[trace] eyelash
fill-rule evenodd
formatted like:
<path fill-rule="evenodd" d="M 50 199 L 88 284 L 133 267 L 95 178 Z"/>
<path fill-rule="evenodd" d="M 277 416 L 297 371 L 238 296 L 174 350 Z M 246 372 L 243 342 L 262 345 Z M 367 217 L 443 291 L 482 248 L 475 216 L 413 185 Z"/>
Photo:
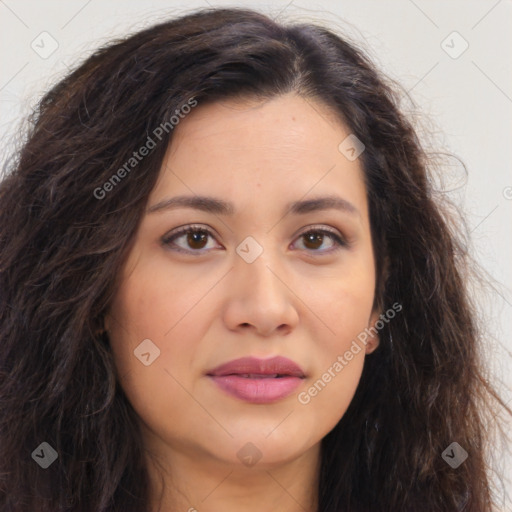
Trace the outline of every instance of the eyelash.
<path fill-rule="evenodd" d="M 215 238 L 214 234 L 208 229 L 204 227 L 196 225 L 189 225 L 181 228 L 178 231 L 169 233 L 162 238 L 162 243 L 167 246 L 178 252 L 197 255 L 201 255 L 208 251 L 203 249 L 197 250 L 187 250 L 174 245 L 174 241 L 184 235 L 191 234 L 189 233 L 204 232 L 209 236 Z M 320 254 L 320 255 L 331 254 L 338 251 L 343 248 L 349 246 L 348 242 L 335 231 L 325 228 L 317 228 L 313 227 L 299 234 L 297 238 L 299 238 L 312 233 L 327 235 L 334 241 L 335 245 L 334 247 L 326 251 L 314 250 L 307 251 Z"/>

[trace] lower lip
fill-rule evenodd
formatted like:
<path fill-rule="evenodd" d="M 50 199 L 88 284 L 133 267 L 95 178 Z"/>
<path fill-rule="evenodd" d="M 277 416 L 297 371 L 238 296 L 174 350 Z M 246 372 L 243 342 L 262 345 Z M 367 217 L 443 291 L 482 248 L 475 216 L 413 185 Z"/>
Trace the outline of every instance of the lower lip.
<path fill-rule="evenodd" d="M 259 403 L 259 404 L 276 402 L 288 396 L 301 384 L 303 379 L 292 376 L 276 378 L 247 378 L 236 375 L 228 375 L 224 376 L 211 376 L 211 379 L 225 392 L 239 399 L 252 403 Z"/>

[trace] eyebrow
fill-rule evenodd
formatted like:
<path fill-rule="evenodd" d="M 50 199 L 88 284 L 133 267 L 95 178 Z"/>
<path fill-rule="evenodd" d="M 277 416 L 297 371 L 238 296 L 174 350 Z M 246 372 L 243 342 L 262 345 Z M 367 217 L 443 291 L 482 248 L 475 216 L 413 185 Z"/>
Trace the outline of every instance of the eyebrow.
<path fill-rule="evenodd" d="M 231 216 L 236 213 L 235 209 L 232 203 L 213 197 L 195 195 L 197 196 L 178 196 L 165 199 L 152 206 L 147 209 L 148 214 L 182 208 L 190 208 L 218 215 L 226 215 Z M 350 202 L 338 196 L 329 195 L 311 199 L 291 202 L 286 205 L 284 211 L 299 215 L 321 210 L 336 209 L 348 213 L 355 216 L 360 216 L 359 210 Z"/>

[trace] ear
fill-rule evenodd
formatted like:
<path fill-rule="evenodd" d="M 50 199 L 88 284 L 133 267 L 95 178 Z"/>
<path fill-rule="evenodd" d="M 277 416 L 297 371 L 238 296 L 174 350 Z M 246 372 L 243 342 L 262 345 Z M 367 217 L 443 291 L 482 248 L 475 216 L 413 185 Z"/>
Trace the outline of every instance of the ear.
<path fill-rule="evenodd" d="M 105 331 L 109 332 L 111 327 L 111 321 L 110 316 L 107 312 L 104 317 L 104 327 Z"/>
<path fill-rule="evenodd" d="M 371 315 L 369 321 L 368 329 L 371 333 L 367 340 L 366 347 L 366 354 L 370 354 L 375 351 L 378 347 L 380 341 L 378 331 L 375 327 L 376 322 L 379 320 L 381 314 L 381 310 L 374 310 Z"/>

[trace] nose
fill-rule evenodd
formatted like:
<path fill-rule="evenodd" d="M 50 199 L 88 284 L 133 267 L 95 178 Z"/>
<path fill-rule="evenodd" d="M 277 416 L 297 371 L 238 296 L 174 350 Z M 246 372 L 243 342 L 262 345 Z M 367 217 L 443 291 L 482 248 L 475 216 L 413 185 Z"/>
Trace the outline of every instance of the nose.
<path fill-rule="evenodd" d="M 230 274 L 230 280 L 227 284 L 228 290 L 228 296 L 224 310 L 224 323 L 231 331 L 251 331 L 265 337 L 275 334 L 284 335 L 288 334 L 295 328 L 299 321 L 299 315 L 296 307 L 298 302 L 297 293 L 289 282 L 288 274 L 282 265 L 278 264 L 277 259 L 268 257 L 268 253 L 264 251 L 262 255 L 250 264 L 237 256 Z"/>

